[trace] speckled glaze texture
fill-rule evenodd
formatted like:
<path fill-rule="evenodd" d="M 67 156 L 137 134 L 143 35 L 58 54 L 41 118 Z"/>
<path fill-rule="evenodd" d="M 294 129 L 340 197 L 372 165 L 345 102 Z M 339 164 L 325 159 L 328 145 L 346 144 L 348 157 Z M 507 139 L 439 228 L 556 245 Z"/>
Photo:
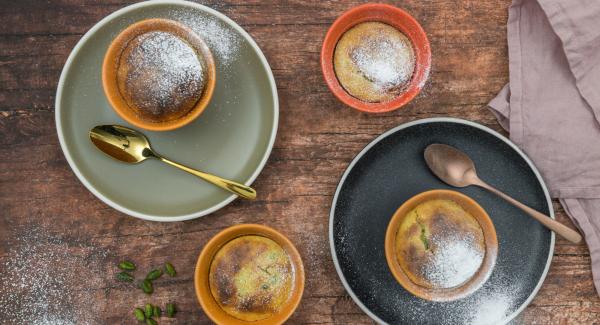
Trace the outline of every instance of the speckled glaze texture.
<path fill-rule="evenodd" d="M 489 129 L 471 122 L 455 119 L 429 119 L 410 123 L 389 131 L 374 141 L 358 155 L 342 177 L 333 202 L 330 220 L 330 235 L 332 255 L 343 284 L 357 304 L 371 317 L 379 322 L 394 324 L 501 324 L 509 321 L 530 302 L 545 278 L 554 247 L 554 235 L 537 222 L 500 198 L 477 187 L 451 188 L 437 178 L 428 170 L 423 157 L 424 148 L 431 143 L 445 143 L 456 147 L 468 154 L 474 161 L 482 179 L 537 210 L 553 216 L 547 191 L 537 172 L 525 156 L 500 135 Z M 485 284 L 470 296 L 451 302 L 432 302 L 415 297 L 398 284 L 387 266 L 384 248 L 385 233 L 391 217 L 401 203 L 421 192 L 433 189 L 451 189 L 468 195 L 483 207 L 494 223 L 498 240 L 498 256 L 493 272 Z"/>

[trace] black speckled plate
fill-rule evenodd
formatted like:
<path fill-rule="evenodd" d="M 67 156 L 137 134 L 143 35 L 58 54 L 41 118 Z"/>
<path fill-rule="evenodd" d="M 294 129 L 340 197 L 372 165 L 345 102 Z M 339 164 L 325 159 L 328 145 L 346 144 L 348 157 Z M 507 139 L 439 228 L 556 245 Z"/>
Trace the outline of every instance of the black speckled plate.
<path fill-rule="evenodd" d="M 404 324 L 501 324 L 509 322 L 531 301 L 539 289 L 548 271 L 554 248 L 554 234 L 521 211 L 481 188 L 471 187 L 456 189 L 474 199 L 487 211 L 494 223 L 499 241 L 499 253 L 496 265 L 489 280 L 470 297 L 451 302 L 429 302 L 413 296 L 397 283 L 388 269 L 384 252 L 384 239 L 387 226 L 394 212 L 404 201 L 421 192 L 433 189 L 451 189 L 428 170 L 423 157 L 423 151 L 430 143 L 446 143 L 464 151 L 472 158 L 482 179 L 501 190 L 539 211 L 554 216 L 550 199 L 544 183 L 531 161 L 511 142 L 491 129 L 469 121 L 447 118 L 435 118 L 416 121 L 399 126 L 381 135 L 360 152 L 344 173 L 335 193 L 330 215 L 330 242 L 334 263 L 344 286 L 356 303 L 371 317 L 381 323 Z"/>

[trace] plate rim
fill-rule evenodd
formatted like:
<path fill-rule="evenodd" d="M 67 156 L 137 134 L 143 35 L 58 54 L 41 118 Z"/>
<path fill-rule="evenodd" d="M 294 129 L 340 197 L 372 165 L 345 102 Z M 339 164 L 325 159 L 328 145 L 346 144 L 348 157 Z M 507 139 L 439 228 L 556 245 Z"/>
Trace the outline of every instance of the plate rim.
<path fill-rule="evenodd" d="M 364 312 L 372 319 L 380 324 L 388 324 L 368 309 L 356 295 L 349 285 L 341 269 L 335 248 L 334 242 L 333 223 L 336 205 L 340 191 L 345 182 L 348 175 L 358 161 L 375 145 L 392 134 L 403 129 L 417 125 L 441 122 L 448 122 L 471 126 L 477 128 L 494 136 L 507 144 L 521 156 L 527 163 L 540 183 L 548 205 L 551 219 L 556 219 L 548 189 L 538 170 L 528 156 L 509 139 L 492 129 L 479 123 L 463 119 L 451 117 L 432 117 L 412 121 L 401 124 L 386 131 L 369 142 L 352 160 L 344 172 L 339 181 L 333 198 L 329 216 L 329 239 L 331 254 L 337 274 L 345 289 L 352 299 L 360 308 Z M 510 315 L 505 318 L 502 324 L 507 324 L 523 311 L 531 302 L 537 294 L 544 282 L 549 270 L 553 256 L 555 244 L 555 233 L 551 232 L 550 246 L 549 253 L 545 267 L 539 280 L 534 289 L 522 305 Z"/>
<path fill-rule="evenodd" d="M 55 123 L 61 149 L 71 169 L 75 174 L 80 182 L 93 194 L 104 203 L 117 210 L 130 216 L 149 221 L 168 222 L 175 222 L 195 219 L 212 213 L 224 207 L 237 198 L 236 194 L 232 194 L 220 202 L 206 209 L 184 215 L 170 216 L 153 215 L 131 210 L 111 200 L 96 189 L 81 172 L 74 161 L 70 152 L 67 147 L 62 124 L 62 96 L 67 73 L 71 69 L 73 61 L 81 49 L 98 30 L 118 18 L 130 12 L 141 8 L 159 5 L 170 5 L 186 7 L 200 10 L 214 16 L 228 25 L 239 33 L 250 45 L 256 53 L 259 59 L 265 68 L 273 98 L 273 122 L 267 147 L 257 167 L 244 184 L 249 186 L 253 183 L 264 168 L 272 151 L 277 135 L 279 119 L 279 99 L 275 79 L 271 68 L 263 52 L 248 32 L 230 18 L 214 9 L 204 5 L 187 1 L 175 0 L 154 0 L 128 5 L 113 12 L 100 20 L 81 37 L 71 51 L 62 69 L 57 87 L 55 102 Z"/>

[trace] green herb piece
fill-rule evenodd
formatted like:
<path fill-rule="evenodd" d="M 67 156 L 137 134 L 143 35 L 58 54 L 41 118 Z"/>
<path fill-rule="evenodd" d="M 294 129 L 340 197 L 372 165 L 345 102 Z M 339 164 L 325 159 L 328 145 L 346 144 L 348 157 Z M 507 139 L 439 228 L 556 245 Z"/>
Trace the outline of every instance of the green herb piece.
<path fill-rule="evenodd" d="M 426 235 L 426 231 L 425 227 L 419 220 L 419 216 L 418 211 L 415 211 L 416 217 L 416 219 L 415 219 L 421 230 L 420 235 L 420 239 L 423 243 L 425 248 L 425 250 L 429 250 L 430 246 L 429 241 Z"/>
<path fill-rule="evenodd" d="M 158 306 L 153 306 L 153 316 L 159 318 L 161 317 L 162 311 L 160 307 Z"/>
<path fill-rule="evenodd" d="M 145 306 L 145 317 L 147 318 L 151 318 L 153 315 L 153 306 L 151 304 L 147 303 Z"/>
<path fill-rule="evenodd" d="M 135 270 L 136 268 L 135 264 L 129 261 L 123 261 L 119 263 L 118 267 L 123 270 L 130 271 Z"/>
<path fill-rule="evenodd" d="M 168 275 L 172 277 L 176 276 L 176 271 L 172 264 L 168 262 L 166 263 L 165 264 L 165 270 Z"/>
<path fill-rule="evenodd" d="M 168 317 L 173 318 L 175 314 L 177 311 L 176 307 L 174 303 L 169 303 L 168 305 L 167 303 L 166 309 Z"/>
<path fill-rule="evenodd" d="M 265 273 L 270 276 L 272 276 L 272 275 L 268 270 L 268 269 L 270 267 L 264 268 L 260 266 L 258 266 L 259 269 Z"/>
<path fill-rule="evenodd" d="M 158 324 L 154 319 L 150 318 L 149 318 L 147 319 L 146 320 L 146 325 L 158 325 Z"/>
<path fill-rule="evenodd" d="M 146 317 L 145 316 L 144 311 L 141 310 L 143 309 L 137 308 L 134 309 L 134 314 L 137 320 L 141 322 L 144 321 Z"/>
<path fill-rule="evenodd" d="M 429 242 L 426 236 L 425 230 L 423 227 L 421 230 L 420 238 L 424 245 L 425 249 L 425 250 L 429 250 Z"/>
<path fill-rule="evenodd" d="M 116 277 L 119 281 L 128 282 L 133 282 L 134 279 L 133 276 L 128 273 L 124 271 L 117 274 Z"/>
<path fill-rule="evenodd" d="M 163 273 L 162 270 L 158 269 L 154 269 L 147 274 L 146 279 L 152 281 L 157 279 L 162 276 Z"/>
<path fill-rule="evenodd" d="M 153 286 L 151 281 L 147 279 L 144 279 L 140 284 L 140 286 L 145 293 L 148 294 L 152 294 L 153 292 Z"/>
<path fill-rule="evenodd" d="M 269 289 L 269 285 L 268 284 L 264 284 L 260 287 L 264 290 L 268 290 Z"/>

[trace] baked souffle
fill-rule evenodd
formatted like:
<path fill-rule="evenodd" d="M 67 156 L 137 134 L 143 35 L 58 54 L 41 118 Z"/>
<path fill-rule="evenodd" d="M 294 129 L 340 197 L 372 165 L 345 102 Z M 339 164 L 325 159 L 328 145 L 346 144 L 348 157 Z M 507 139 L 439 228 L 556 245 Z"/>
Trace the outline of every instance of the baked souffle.
<path fill-rule="evenodd" d="M 189 113 L 195 106 L 202 96 L 207 77 L 207 64 L 202 56 L 187 41 L 175 34 L 164 31 L 150 31 L 139 35 L 128 42 L 124 47 L 119 58 L 116 77 L 119 91 L 126 103 L 141 119 L 153 122 L 165 122 L 175 120 Z"/>
<path fill-rule="evenodd" d="M 459 286 L 470 280 L 480 268 L 484 259 L 486 250 L 483 231 L 477 220 L 454 201 L 446 199 L 433 199 L 420 204 L 410 211 L 402 220 L 395 238 L 396 256 L 398 263 L 412 282 L 422 287 L 436 289 L 446 289 Z"/>
<path fill-rule="evenodd" d="M 285 250 L 273 240 L 259 235 L 246 235 L 234 239 L 225 244 L 215 255 L 211 264 L 209 275 L 209 283 L 211 292 L 215 300 L 224 311 L 235 318 L 245 321 L 255 321 L 268 318 L 278 313 L 280 309 L 289 299 L 294 288 L 295 275 L 291 260 Z"/>
<path fill-rule="evenodd" d="M 344 33 L 337 44 L 334 53 L 334 71 L 342 87 L 351 95 L 365 102 L 386 102 L 395 99 L 406 89 L 411 80 L 415 67 L 415 53 L 411 41 L 399 30 L 387 24 L 379 22 L 364 22 L 356 25 Z"/>

